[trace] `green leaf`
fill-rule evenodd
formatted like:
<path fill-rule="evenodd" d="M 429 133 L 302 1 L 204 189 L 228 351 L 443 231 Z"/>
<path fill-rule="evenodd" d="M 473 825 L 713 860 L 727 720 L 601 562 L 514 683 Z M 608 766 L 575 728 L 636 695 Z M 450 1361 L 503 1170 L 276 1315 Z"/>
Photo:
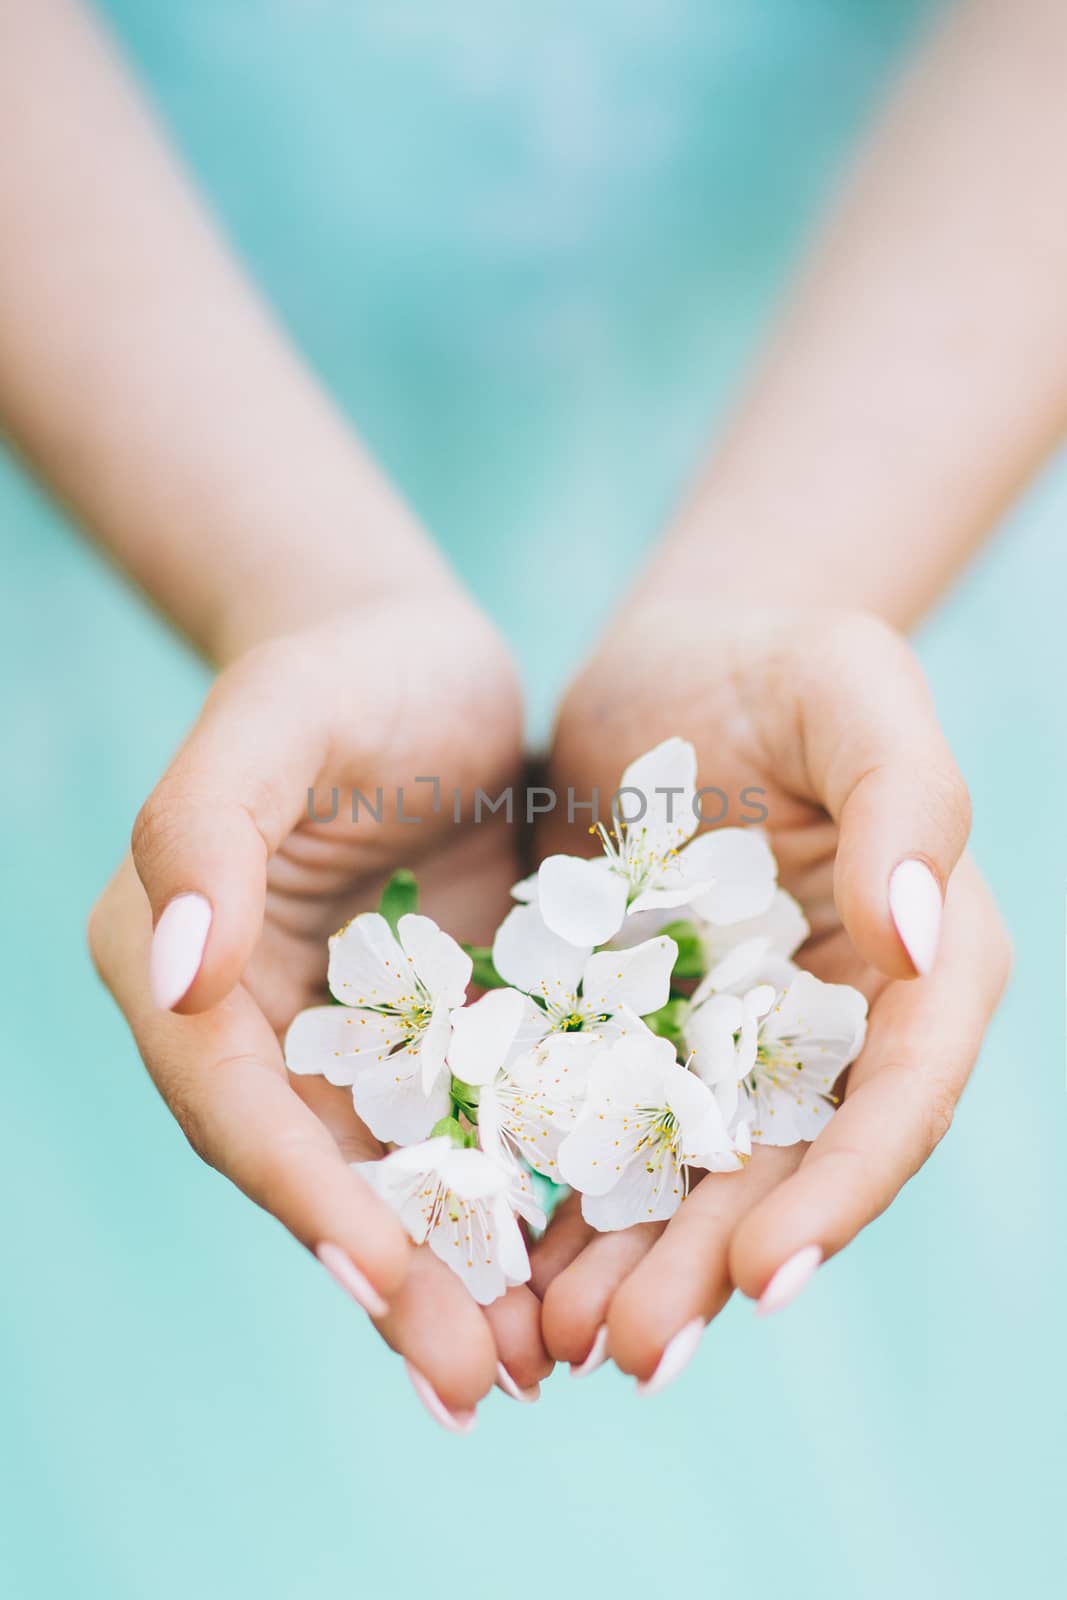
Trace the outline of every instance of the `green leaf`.
<path fill-rule="evenodd" d="M 456 1146 L 465 1147 L 469 1142 L 467 1132 L 454 1116 L 448 1115 L 440 1119 L 433 1127 L 430 1134 L 431 1138 L 443 1136 L 449 1138 Z"/>
<path fill-rule="evenodd" d="M 477 1111 L 479 1100 L 479 1088 L 468 1084 L 453 1076 L 451 1080 L 451 1095 L 454 1114 L 462 1113 L 472 1124 L 477 1122 Z"/>
<path fill-rule="evenodd" d="M 670 1041 L 681 1056 L 685 1048 L 683 1033 L 685 1019 L 689 1008 L 689 1001 L 683 997 L 676 997 L 671 999 L 657 1011 L 645 1016 L 643 1020 L 653 1033 Z"/>
<path fill-rule="evenodd" d="M 685 981 L 702 978 L 707 970 L 702 940 L 695 925 L 690 921 L 679 920 L 662 929 L 662 933 L 673 939 L 678 947 L 678 953 L 672 972 L 672 980 Z"/>
<path fill-rule="evenodd" d="M 385 918 L 395 936 L 400 918 L 417 910 L 419 894 L 418 884 L 414 874 L 409 869 L 399 869 L 390 877 L 381 894 L 378 911 Z"/>
<path fill-rule="evenodd" d="M 472 982 L 482 989 L 506 987 L 506 982 L 497 971 L 493 963 L 491 950 L 487 947 L 481 947 L 465 943 L 462 947 L 471 958 L 473 965 Z"/>

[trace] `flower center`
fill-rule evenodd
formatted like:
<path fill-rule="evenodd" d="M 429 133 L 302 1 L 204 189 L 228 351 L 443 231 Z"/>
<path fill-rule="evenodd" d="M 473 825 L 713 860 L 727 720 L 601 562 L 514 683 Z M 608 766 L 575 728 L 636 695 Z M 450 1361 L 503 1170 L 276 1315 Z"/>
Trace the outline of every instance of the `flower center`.
<path fill-rule="evenodd" d="M 680 1130 L 676 1116 L 669 1107 L 639 1108 L 635 1118 L 645 1126 L 635 1147 L 635 1154 L 644 1156 L 647 1171 L 652 1174 L 665 1158 L 669 1159 L 676 1165 L 680 1164 L 681 1158 L 679 1150 Z"/>
<path fill-rule="evenodd" d="M 432 1000 L 422 984 L 418 983 L 414 991 L 409 995 L 401 996 L 397 1001 L 376 1006 L 370 1006 L 365 1009 L 396 1020 L 400 1024 L 399 1036 L 393 1048 L 410 1047 L 429 1026 L 433 1013 Z"/>
<path fill-rule="evenodd" d="M 580 1032 L 602 1025 L 610 1020 L 610 1012 L 597 1012 L 575 994 L 562 1001 L 547 1007 L 553 1032 L 570 1033 Z"/>
<path fill-rule="evenodd" d="M 783 1039 L 770 1044 L 761 1040 L 757 1047 L 755 1064 L 745 1081 L 750 1091 L 754 1092 L 761 1081 L 787 1093 L 796 1094 L 800 1088 L 796 1075 L 802 1073 L 804 1064 L 795 1051 L 795 1040 Z"/>
<path fill-rule="evenodd" d="M 659 879 L 678 855 L 677 849 L 657 850 L 652 848 L 646 828 L 628 824 L 623 819 L 616 819 L 616 826 L 609 832 L 603 823 L 598 823 L 595 831 L 599 833 L 612 870 L 627 879 L 629 885 L 628 902 L 631 902 Z"/>

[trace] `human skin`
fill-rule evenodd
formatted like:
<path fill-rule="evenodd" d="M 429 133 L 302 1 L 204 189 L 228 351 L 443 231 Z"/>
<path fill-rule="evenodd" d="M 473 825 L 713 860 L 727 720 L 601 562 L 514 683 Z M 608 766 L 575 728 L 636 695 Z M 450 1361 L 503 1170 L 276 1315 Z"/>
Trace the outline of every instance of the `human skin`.
<path fill-rule="evenodd" d="M 314 1250 L 333 1244 L 361 1272 L 377 1327 L 461 1422 L 496 1380 L 498 1359 L 521 1390 L 548 1373 L 536 1299 L 522 1287 L 484 1313 L 429 1250 L 412 1250 L 397 1219 L 347 1165 L 380 1153 L 342 1089 L 285 1074 L 279 1039 L 295 1011 L 324 997 L 326 937 L 358 909 L 373 906 L 392 867 L 413 865 L 424 884 L 424 907 L 458 937 L 484 941 L 507 906 L 507 888 L 520 873 L 506 826 L 457 826 L 414 778 L 431 774 L 469 799 L 479 785 L 492 794 L 521 774 L 521 698 L 508 651 L 288 344 L 208 222 L 103 38 L 82 9 L 64 0 L 21 5 L 0 2 L 0 117 L 13 158 L 0 162 L 0 415 L 22 453 L 106 551 L 204 655 L 222 669 L 198 722 L 137 818 L 131 852 L 92 914 L 89 940 L 98 968 L 126 1016 L 148 1070 L 196 1150 Z M 196 893 L 210 903 L 211 925 L 194 980 L 169 1011 L 154 1002 L 149 978 L 153 927 L 176 897 Z M 419 824 L 356 825 L 307 821 L 307 794 L 400 785 Z"/>
<path fill-rule="evenodd" d="M 697 1319 L 708 1323 L 736 1289 L 757 1299 L 797 1252 L 818 1248 L 827 1259 L 881 1212 L 944 1136 L 1009 972 L 1009 944 L 991 897 L 963 850 L 970 815 L 966 789 L 941 735 L 920 669 L 906 644 L 886 625 L 866 615 L 809 608 L 680 615 L 676 606 L 670 615 L 631 615 L 571 690 L 560 719 L 551 778 L 583 795 L 613 792 L 622 762 L 676 733 L 696 743 L 700 781 L 730 796 L 758 789 L 784 885 L 804 906 L 813 934 L 797 959 L 820 978 L 861 988 L 871 1005 L 867 1043 L 848 1075 L 842 1105 L 812 1146 L 757 1149 L 741 1174 L 707 1174 L 694 1186 L 669 1225 L 641 1225 L 624 1236 L 597 1234 L 584 1223 L 576 1199 L 569 1200 L 535 1255 L 535 1282 L 543 1294 L 545 1342 L 554 1358 L 581 1364 L 606 1324 L 608 1355 L 639 1380 L 651 1379 L 669 1342 Z M 899 863 L 917 861 L 931 869 L 944 902 L 932 971 L 918 978 L 890 910 L 889 881 Z M 583 842 L 559 831 L 544 844 L 577 852 Z"/>
<path fill-rule="evenodd" d="M 197 727 L 139 817 L 132 851 L 92 916 L 91 945 L 157 1083 L 197 1149 L 311 1247 L 335 1242 L 390 1305 L 378 1324 L 454 1412 L 466 1413 L 492 1384 L 498 1356 L 523 1388 L 549 1370 L 534 1295 L 518 1290 L 484 1315 L 426 1251 L 416 1251 L 343 1159 L 373 1152 L 341 1092 L 286 1079 L 277 1036 L 291 1012 L 320 993 L 322 940 L 357 903 L 370 904 L 391 865 L 411 862 L 409 836 L 317 835 L 302 822 L 307 787 L 407 781 L 436 761 L 444 781 L 500 786 L 520 763 L 519 695 L 510 661 L 411 515 L 294 354 L 222 245 L 105 45 L 72 0 L 0 1 L 0 115 L 18 159 L 0 163 L 0 413 L 19 449 L 110 555 L 222 673 Z M 1033 3 L 1030 28 L 1018 28 L 1018 8 L 990 2 L 969 7 L 954 40 L 940 47 L 858 189 L 786 335 L 616 633 L 565 701 L 556 749 L 556 772 L 600 770 L 599 707 L 617 651 L 684 588 L 695 598 L 881 608 L 899 624 L 930 603 L 1007 497 L 1029 476 L 1063 425 L 1067 335 L 1062 305 L 1062 216 L 1034 201 L 1054 189 L 1063 113 L 1052 69 L 1063 28 L 1052 4 Z M 427 816 L 421 836 L 428 909 L 461 936 L 476 937 L 471 892 L 486 916 L 515 873 L 511 841 L 496 831 L 457 835 Z M 174 1014 L 153 1005 L 148 981 L 152 927 L 176 894 L 195 891 L 210 900 L 213 919 L 202 964 Z M 710 725 L 725 655 L 698 667 L 709 679 L 692 702 L 677 682 L 679 715 Z M 963 143 L 933 90 L 949 81 L 981 105 Z M 565 1214 L 540 1251 L 537 1286 L 542 1291 L 574 1243 Z M 613 1354 L 637 1372 L 655 1352 L 647 1337 L 633 1355 L 613 1328 Z M 968 204 L 937 210 L 963 171 Z M 1011 93 L 993 69 L 1017 50 Z M 894 441 L 892 497 L 885 490 L 886 439 Z M 972 328 L 981 330 L 959 371 L 958 344 Z M 627 725 L 636 750 L 657 723 Z M 915 169 L 931 205 L 911 205 Z M 930 733 L 925 713 L 915 724 L 915 752 Z M 708 617 L 703 601 L 691 623 L 696 640 Z M 960 257 L 980 264 L 959 283 Z M 633 659 L 655 666 L 652 643 Z M 929 229 L 929 260 L 914 242 Z"/>
<path fill-rule="evenodd" d="M 985 0 L 959 8 L 907 78 L 855 176 L 760 368 L 677 519 L 561 707 L 550 771 L 557 786 L 610 793 L 624 762 L 673 732 L 694 739 L 702 780 L 734 793 L 749 783 L 768 788 L 771 840 L 819 935 L 802 959 L 821 974 L 859 983 L 873 1000 L 870 1041 L 849 1077 L 846 1104 L 808 1152 L 758 1152 L 742 1179 L 705 1178 L 667 1229 L 636 1229 L 627 1239 L 592 1238 L 573 1204 L 536 1262 L 550 1353 L 580 1363 L 606 1322 L 609 1354 L 641 1380 L 654 1373 L 667 1342 L 693 1319 L 713 1317 L 735 1288 L 759 1297 L 779 1268 L 807 1246 L 831 1255 L 886 1206 L 943 1135 L 1009 971 L 1008 938 L 964 847 L 970 807 L 909 650 L 885 625 L 906 628 L 927 610 L 1063 435 L 1067 419 L 1067 323 L 1059 287 L 1067 278 L 1067 211 L 1053 202 L 1067 123 L 1060 68 L 1067 45 L 1067 11 L 1053 3 Z M 906 858 L 928 863 L 946 900 L 936 970 L 918 980 L 889 913 L 889 873 Z M 589 840 L 551 823 L 541 848 L 587 852 Z"/>

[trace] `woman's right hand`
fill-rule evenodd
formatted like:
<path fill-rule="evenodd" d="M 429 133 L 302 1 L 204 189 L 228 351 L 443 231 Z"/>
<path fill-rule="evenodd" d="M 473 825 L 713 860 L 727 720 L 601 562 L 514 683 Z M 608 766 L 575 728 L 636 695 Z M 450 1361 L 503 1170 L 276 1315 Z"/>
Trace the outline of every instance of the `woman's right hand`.
<path fill-rule="evenodd" d="M 131 851 L 91 914 L 90 943 L 96 966 L 127 1018 L 147 1068 L 194 1149 L 324 1260 L 368 1310 L 382 1336 L 409 1361 L 421 1399 L 444 1426 L 466 1432 L 477 1403 L 499 1377 L 498 1361 L 520 1391 L 532 1388 L 551 1368 L 540 1334 L 540 1306 L 529 1286 L 514 1289 L 484 1312 L 429 1249 L 413 1250 L 399 1221 L 348 1164 L 383 1153 L 354 1112 L 350 1091 L 286 1073 L 280 1042 L 294 1013 L 325 998 L 326 938 L 357 911 L 373 907 L 393 869 L 412 866 L 423 889 L 423 907 L 458 939 L 488 943 L 518 874 L 513 833 L 502 816 L 471 824 L 472 797 L 479 786 L 492 796 L 520 774 L 522 708 L 513 667 L 494 631 L 467 601 L 448 590 L 383 604 L 259 645 L 221 673 L 195 726 L 136 820 Z M 351 821 L 352 790 L 374 799 L 384 789 L 383 822 Z M 339 813 L 333 821 L 310 821 L 307 792 L 315 788 L 317 815 L 326 815 L 332 787 L 339 790 Z M 454 790 L 461 791 L 464 822 L 453 822 Z M 432 786 L 416 778 L 440 779 L 440 805 L 434 812 Z M 167 913 L 177 896 L 202 896 L 207 908 L 189 900 Z M 403 818 L 394 803 L 396 785 L 404 785 Z"/>

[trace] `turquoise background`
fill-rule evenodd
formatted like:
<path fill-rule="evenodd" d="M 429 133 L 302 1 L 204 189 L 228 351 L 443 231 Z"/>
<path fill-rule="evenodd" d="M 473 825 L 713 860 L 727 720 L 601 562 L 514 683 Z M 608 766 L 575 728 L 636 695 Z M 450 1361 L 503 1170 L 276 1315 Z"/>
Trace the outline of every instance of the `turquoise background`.
<path fill-rule="evenodd" d="M 124 845 L 133 814 L 198 705 L 207 677 L 11 465 L 1 463 L 4 892 L 0 1200 L 0 1594 L 19 1600 L 295 1599 L 364 1593 L 466 1598 L 735 1593 L 856 1598 L 1062 1593 L 1064 1389 L 1063 805 L 1067 467 L 1049 472 L 920 639 L 943 718 L 975 794 L 977 848 L 1017 940 L 1018 971 L 950 1140 L 884 1219 L 818 1277 L 795 1308 L 763 1325 L 740 1303 L 716 1322 L 687 1378 L 648 1404 L 608 1369 L 581 1387 L 558 1375 L 528 1411 L 494 1395 L 470 1440 L 447 1438 L 418 1409 L 398 1363 L 314 1263 L 184 1148 L 83 952 L 83 917 Z M 299 343 L 514 641 L 532 690 L 534 728 L 669 508 L 768 318 L 811 219 L 925 8 L 895 0 L 691 0 L 479 4 L 117 0 L 106 9 L 206 192 Z"/>

